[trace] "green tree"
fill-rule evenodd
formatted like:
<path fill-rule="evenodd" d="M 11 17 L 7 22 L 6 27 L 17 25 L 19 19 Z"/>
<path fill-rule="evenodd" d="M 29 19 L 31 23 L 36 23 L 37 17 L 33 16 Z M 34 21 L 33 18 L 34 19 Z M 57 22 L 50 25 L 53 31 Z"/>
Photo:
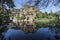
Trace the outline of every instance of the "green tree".
<path fill-rule="evenodd" d="M 13 8 L 14 7 L 14 3 L 13 0 L 0 0 L 0 8 L 4 8 L 4 10 L 5 10 L 7 15 L 5 16 L 7 17 L 6 22 L 8 23 L 10 19 L 9 16 L 10 12 L 10 8 Z M 6 7 L 7 4 L 7 6 L 9 9 L 9 11 Z M 3 21 L 2 18 L 1 20 Z M 3 9 L 1 10 L 3 11 Z M 3 14 L 5 13 L 1 13 Z"/>
<path fill-rule="evenodd" d="M 38 6 L 42 7 L 46 7 L 51 3 L 55 6 L 59 5 L 60 1 L 60 0 L 30 0 L 28 1 L 29 5 Z M 34 4 L 33 5 L 33 3 L 34 3 Z"/>
<path fill-rule="evenodd" d="M 4 24 L 6 21 L 7 17 L 5 16 L 7 16 L 7 12 L 4 8 L 0 8 L 0 25 Z"/>

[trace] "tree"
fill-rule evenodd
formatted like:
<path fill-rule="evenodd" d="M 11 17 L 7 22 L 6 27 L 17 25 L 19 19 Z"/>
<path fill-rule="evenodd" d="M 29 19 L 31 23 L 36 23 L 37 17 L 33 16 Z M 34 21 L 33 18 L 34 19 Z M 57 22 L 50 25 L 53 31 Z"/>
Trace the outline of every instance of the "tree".
<path fill-rule="evenodd" d="M 7 16 L 6 12 L 7 13 L 5 9 L 4 8 L 0 8 L 0 25 L 4 24 L 5 20 L 6 22 L 7 17 L 5 16 Z M 4 12 L 3 13 L 3 11 L 4 11 Z"/>
<path fill-rule="evenodd" d="M 7 12 L 6 11 L 7 15 L 6 14 L 7 17 L 6 22 L 8 23 L 10 19 L 9 20 L 10 8 L 13 8 L 14 7 L 14 3 L 13 0 L 0 0 L 0 7 L 5 9 Z M 8 6 L 9 10 L 7 8 Z M 2 14 L 4 14 L 3 12 Z M 2 11 L 3 11 L 3 10 L 2 9 Z"/>
<path fill-rule="evenodd" d="M 7 5 L 9 8 L 14 6 L 14 4 L 13 0 L 0 0 L 0 6 L 5 6 Z M 4 5 L 4 4 L 5 4 L 6 5 Z"/>
<path fill-rule="evenodd" d="M 60 0 L 29 0 L 27 3 L 28 5 L 35 6 L 38 8 L 42 8 L 40 7 L 45 8 L 51 3 L 52 3 L 52 5 L 56 6 L 60 6 L 59 3 L 60 5 Z"/>
<path fill-rule="evenodd" d="M 45 2 L 43 4 L 47 2 L 47 4 L 46 5 L 48 5 L 49 3 L 52 3 L 54 6 L 57 6 L 60 3 L 60 0 L 38 0 L 36 2 L 38 2 L 38 4 L 41 3 L 41 1 Z M 38 2 L 38 1 L 40 1 L 40 2 Z M 58 4 L 56 5 L 56 4 Z M 37 3 L 36 3 L 37 4 Z"/>

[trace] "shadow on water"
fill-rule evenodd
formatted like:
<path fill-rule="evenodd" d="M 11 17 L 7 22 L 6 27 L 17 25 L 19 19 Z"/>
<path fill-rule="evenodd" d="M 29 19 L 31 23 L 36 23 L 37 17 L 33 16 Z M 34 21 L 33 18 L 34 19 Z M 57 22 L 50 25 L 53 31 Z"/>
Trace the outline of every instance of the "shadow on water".
<path fill-rule="evenodd" d="M 0 28 L 0 40 L 3 40 L 4 35 L 2 35 L 2 33 L 7 31 L 7 26 L 3 26 L 5 27 Z"/>
<path fill-rule="evenodd" d="M 60 40 L 60 28 L 53 27 L 55 28 L 49 27 L 40 27 L 36 26 L 36 25 L 33 21 L 32 23 L 26 22 L 28 23 L 20 23 L 20 25 L 15 27 L 10 27 L 12 28 L 8 27 L 10 28 L 6 31 L 3 31 L 2 34 L 4 36 L 2 40 Z"/>

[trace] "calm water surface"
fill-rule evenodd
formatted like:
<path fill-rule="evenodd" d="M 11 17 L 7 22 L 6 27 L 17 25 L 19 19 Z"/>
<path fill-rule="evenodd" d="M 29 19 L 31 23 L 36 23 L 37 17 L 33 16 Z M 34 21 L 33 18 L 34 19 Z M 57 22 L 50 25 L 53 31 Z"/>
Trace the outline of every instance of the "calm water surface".
<path fill-rule="evenodd" d="M 55 28 L 49 27 L 39 27 L 37 26 L 33 23 L 29 23 L 29 25 L 27 25 L 24 23 L 26 25 L 22 25 L 22 27 L 18 27 L 14 28 L 15 26 L 12 28 L 11 28 L 13 26 L 10 26 L 10 27 L 7 31 L 3 32 L 2 35 L 4 36 L 3 39 L 4 40 L 60 40 L 60 28 L 54 27 Z M 27 22 L 27 24 L 28 24 L 28 23 Z M 40 24 L 39 23 L 39 25 L 40 25 Z"/>
<path fill-rule="evenodd" d="M 33 33 L 29 32 L 31 33 L 25 33 L 25 32 L 21 30 L 9 29 L 5 32 L 3 32 L 4 38 L 4 40 L 60 40 L 60 31 L 59 33 L 60 30 L 56 28 L 57 29 L 53 28 L 52 29 L 48 28 L 38 28 L 38 30 Z"/>

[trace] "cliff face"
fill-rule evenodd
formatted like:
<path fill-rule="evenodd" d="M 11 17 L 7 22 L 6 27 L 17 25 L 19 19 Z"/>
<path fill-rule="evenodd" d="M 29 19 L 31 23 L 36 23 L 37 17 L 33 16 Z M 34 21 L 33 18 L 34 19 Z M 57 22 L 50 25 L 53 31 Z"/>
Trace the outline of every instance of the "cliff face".
<path fill-rule="evenodd" d="M 24 14 L 26 18 L 24 19 L 27 21 L 28 21 L 32 22 L 36 15 L 36 11 L 37 11 L 36 7 L 25 5 L 22 9 L 21 7 L 21 11 L 20 9 L 21 13 L 20 11 L 21 15 Z"/>
<path fill-rule="evenodd" d="M 12 22 L 16 22 L 19 21 L 17 22 L 23 21 L 27 21 L 32 22 L 36 15 L 36 11 L 37 11 L 36 7 L 25 5 L 24 4 L 24 8 L 23 6 L 20 10 L 16 11 L 15 10 L 15 14 L 13 11 L 14 15 L 14 16 L 12 20 L 14 21 Z M 21 20 L 19 20 L 22 16 L 26 18 L 22 18 Z M 19 18 L 18 20 L 16 19 Z"/>

